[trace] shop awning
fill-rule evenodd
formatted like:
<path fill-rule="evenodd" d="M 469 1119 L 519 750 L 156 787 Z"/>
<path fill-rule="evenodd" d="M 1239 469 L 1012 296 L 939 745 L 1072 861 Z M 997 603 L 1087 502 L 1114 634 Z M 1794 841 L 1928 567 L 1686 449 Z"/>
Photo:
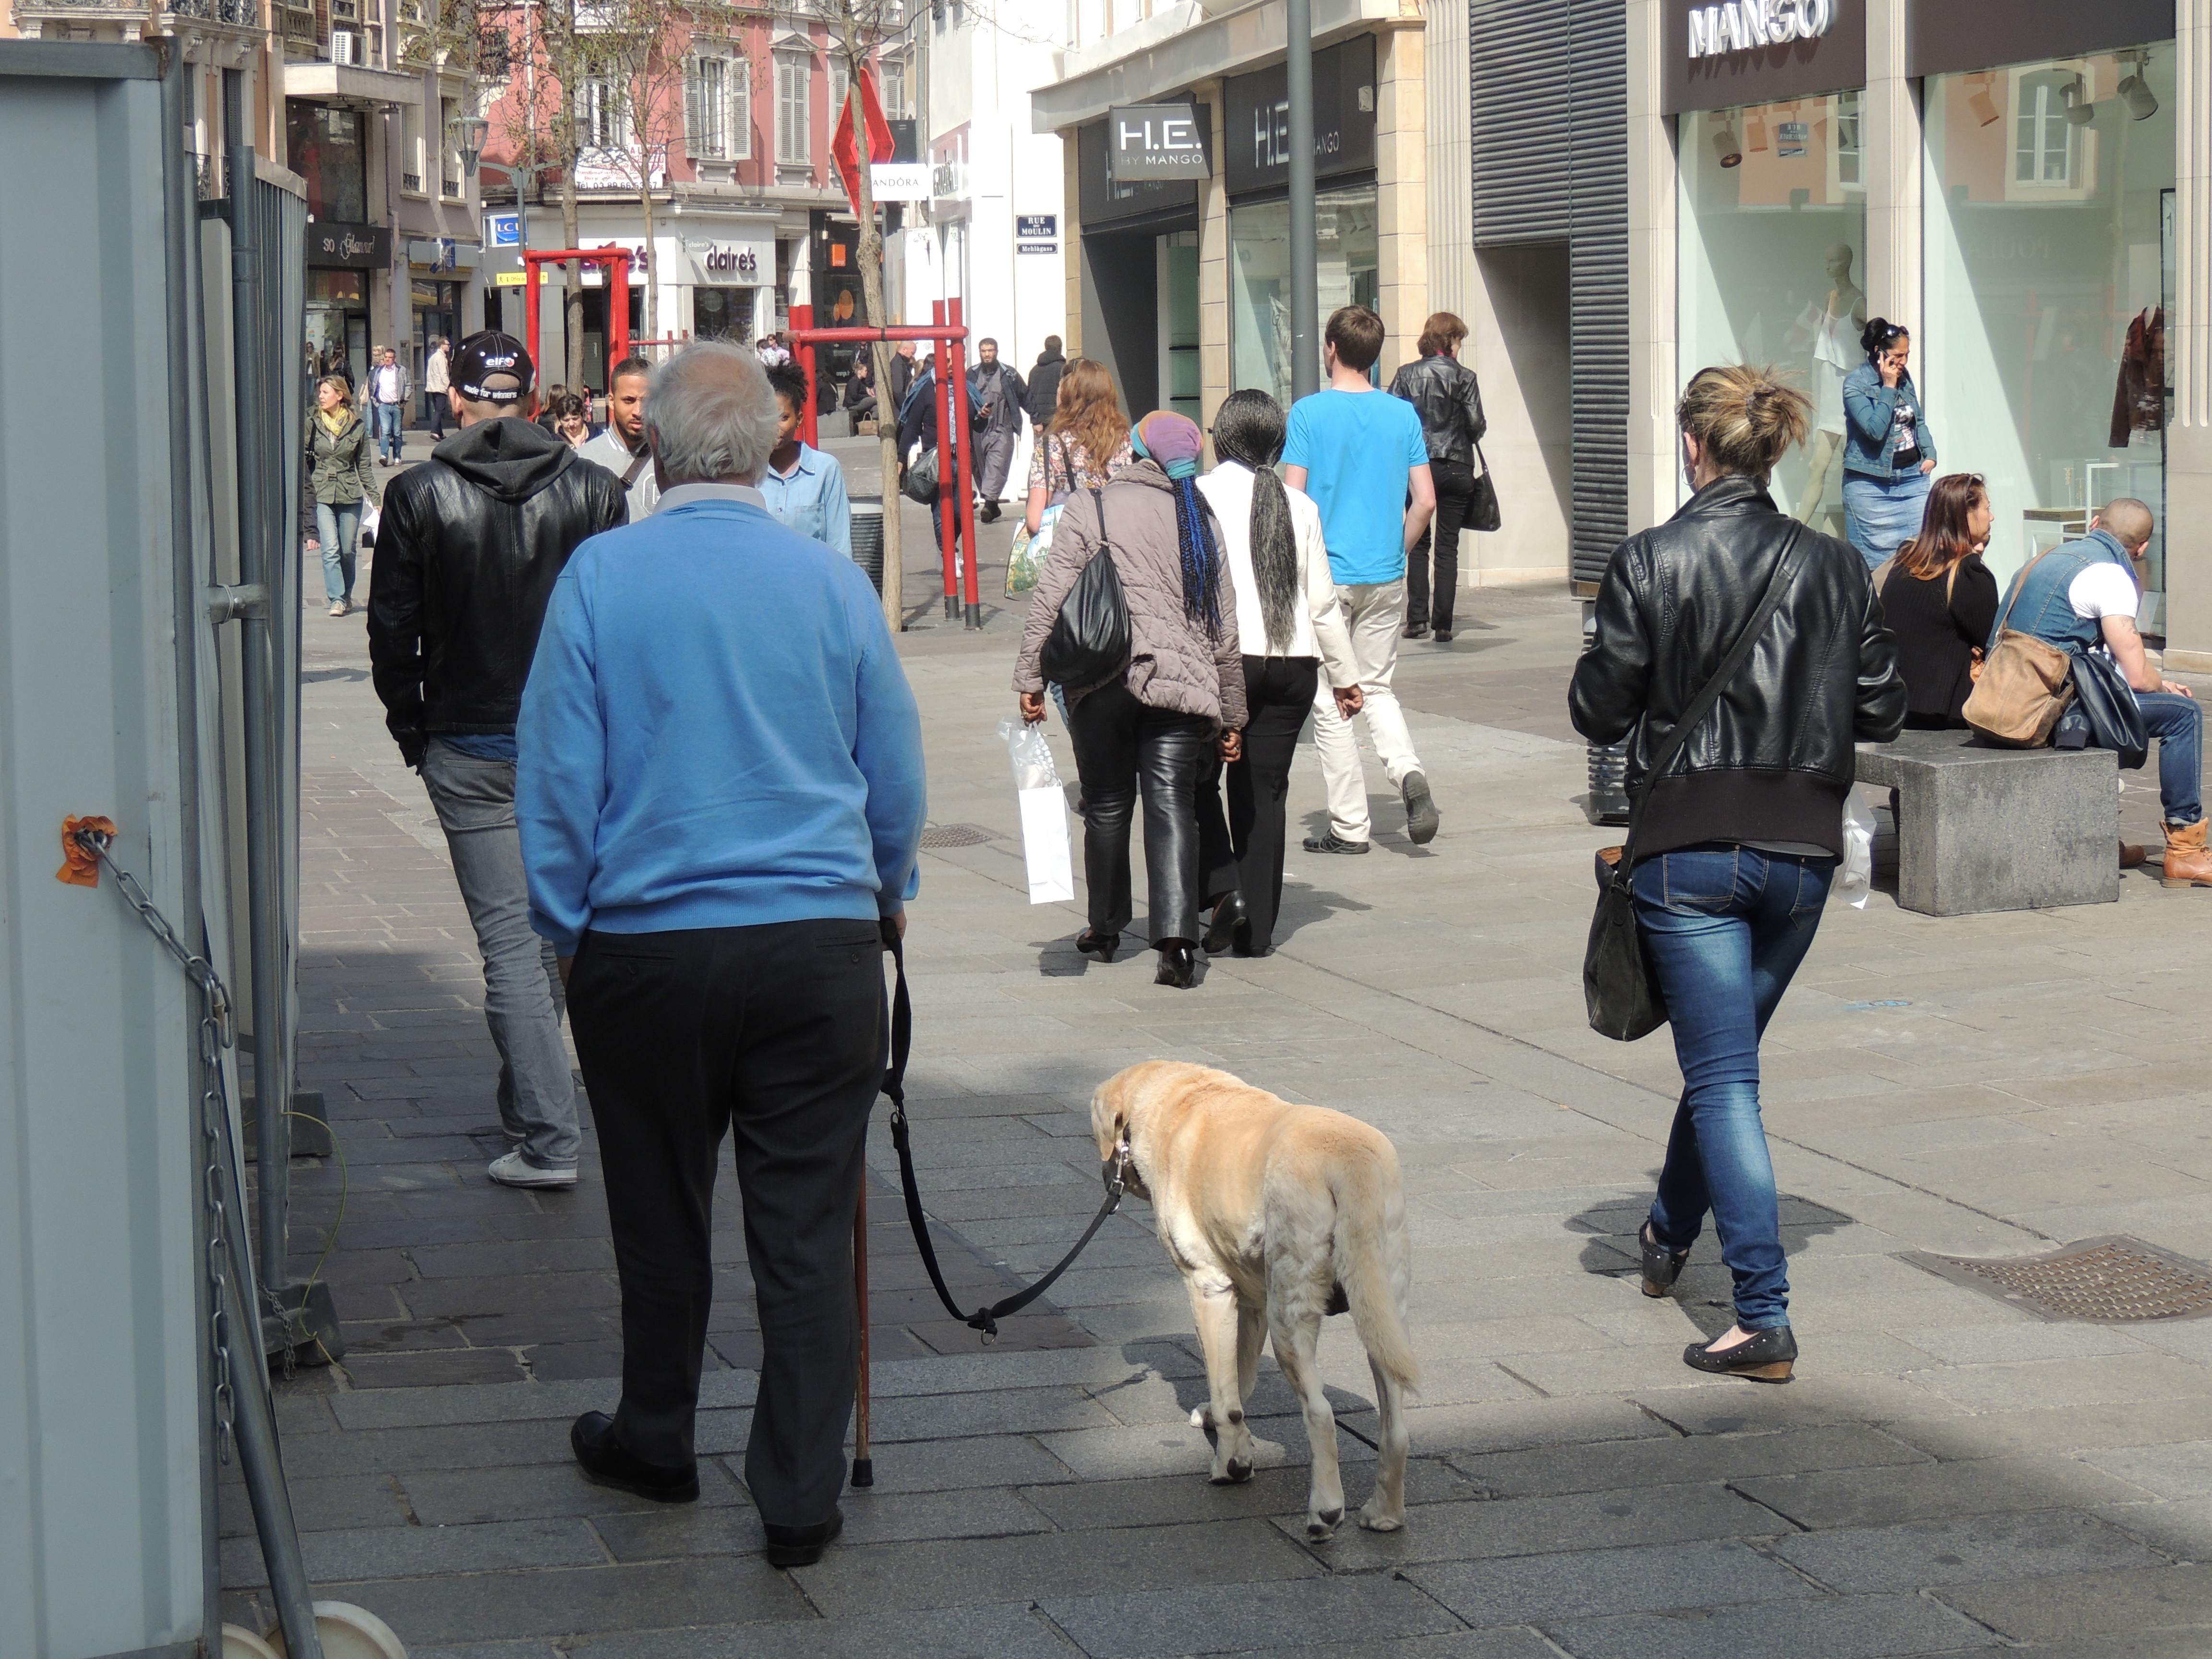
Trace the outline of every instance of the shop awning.
<path fill-rule="evenodd" d="M 287 99 L 358 105 L 403 105 L 422 108 L 425 100 L 422 76 L 327 61 L 301 60 L 284 64 L 284 94 Z"/>

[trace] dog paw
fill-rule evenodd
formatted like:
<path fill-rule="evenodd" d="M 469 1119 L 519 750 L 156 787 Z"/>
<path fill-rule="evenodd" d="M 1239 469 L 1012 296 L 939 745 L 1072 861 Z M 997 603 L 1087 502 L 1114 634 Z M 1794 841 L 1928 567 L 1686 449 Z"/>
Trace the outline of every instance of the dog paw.
<path fill-rule="evenodd" d="M 1376 1532 L 1392 1532 L 1402 1529 L 1405 1524 L 1403 1517 L 1398 1516 L 1371 1514 L 1363 1510 L 1359 1518 L 1359 1525 L 1365 1529 Z"/>
<path fill-rule="evenodd" d="M 1231 1483 L 1243 1483 L 1252 1479 L 1254 1466 L 1249 1461 L 1231 1458 L 1226 1467 L 1227 1480 Z"/>
<path fill-rule="evenodd" d="M 1310 1542 L 1328 1541 L 1333 1538 L 1344 1513 L 1342 1507 L 1310 1514 L 1307 1527 L 1307 1536 Z"/>

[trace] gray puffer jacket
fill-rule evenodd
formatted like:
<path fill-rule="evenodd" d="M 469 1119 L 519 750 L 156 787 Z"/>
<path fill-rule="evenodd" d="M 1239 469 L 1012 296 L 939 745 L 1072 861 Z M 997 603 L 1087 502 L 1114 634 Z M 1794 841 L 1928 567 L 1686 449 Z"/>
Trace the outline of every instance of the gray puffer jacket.
<path fill-rule="evenodd" d="M 1129 611 L 1132 650 L 1125 682 L 1133 695 L 1147 706 L 1207 719 L 1221 727 L 1240 730 L 1246 723 L 1245 688 L 1236 616 L 1236 598 L 1224 551 L 1217 578 L 1219 632 L 1212 637 L 1185 616 L 1175 498 L 1170 481 L 1155 462 L 1143 459 L 1121 471 L 1102 491 L 1106 536 Z M 1098 495 L 1079 489 L 1064 506 L 1031 601 L 1013 683 L 1016 691 L 1042 691 L 1038 657 L 1064 603 L 1100 542 Z M 1097 686 L 1066 691 L 1071 707 Z M 1218 545 L 1222 534 L 1218 518 L 1212 526 Z"/>

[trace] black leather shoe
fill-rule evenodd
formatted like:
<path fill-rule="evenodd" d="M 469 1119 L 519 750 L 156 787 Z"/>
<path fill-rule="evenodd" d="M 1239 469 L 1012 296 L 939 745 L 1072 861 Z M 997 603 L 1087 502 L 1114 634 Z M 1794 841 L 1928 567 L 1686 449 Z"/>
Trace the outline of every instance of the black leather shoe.
<path fill-rule="evenodd" d="M 1662 1298 L 1677 1280 L 1690 1252 L 1687 1248 L 1676 1251 L 1657 1243 L 1648 1219 L 1640 1230 L 1638 1237 L 1642 1262 L 1642 1291 L 1647 1297 Z"/>
<path fill-rule="evenodd" d="M 1241 892 L 1233 892 L 1222 898 L 1216 907 L 1202 942 L 1208 955 L 1218 956 L 1227 951 L 1241 930 L 1245 927 L 1248 915 L 1247 906 Z"/>
<path fill-rule="evenodd" d="M 771 1567 L 787 1568 L 812 1565 L 819 1560 L 826 1547 L 842 1534 L 843 1522 L 842 1509 L 835 1509 L 829 1521 L 810 1526 L 791 1527 L 763 1522 L 767 1542 L 766 1557 Z"/>
<path fill-rule="evenodd" d="M 1784 1326 L 1753 1331 L 1744 1341 L 1716 1354 L 1708 1345 L 1692 1345 L 1684 1351 L 1684 1362 L 1693 1369 L 1713 1374 L 1735 1376 L 1767 1383 L 1784 1383 L 1790 1381 L 1797 1348 L 1790 1327 Z"/>
<path fill-rule="evenodd" d="M 1087 928 L 1075 939 L 1075 947 L 1081 955 L 1096 957 L 1104 963 L 1112 963 L 1121 939 L 1118 933 L 1101 934 Z"/>
<path fill-rule="evenodd" d="M 1426 624 L 1419 623 L 1409 623 L 1403 629 L 1402 637 L 1407 640 L 1418 640 L 1427 636 L 1430 631 Z"/>
<path fill-rule="evenodd" d="M 1305 850 L 1310 853 L 1352 855 L 1367 854 L 1371 844 L 1367 841 L 1354 842 L 1340 839 L 1332 831 L 1320 838 L 1304 838 L 1303 844 Z"/>
<path fill-rule="evenodd" d="M 1163 944 L 1159 948 L 1159 963 L 1155 979 L 1155 984 L 1175 988 L 1191 988 L 1195 983 L 1195 949 L 1188 941 L 1173 940 Z"/>
<path fill-rule="evenodd" d="M 700 1491 L 696 1466 L 671 1467 L 649 1464 L 634 1455 L 617 1440 L 611 1419 L 605 1413 L 587 1412 L 575 1420 L 571 1431 L 572 1450 L 586 1479 L 596 1484 L 624 1491 L 646 1498 L 664 1503 L 696 1502 Z"/>
<path fill-rule="evenodd" d="M 1435 629 L 1431 636 L 1434 642 L 1440 644 L 1447 644 L 1451 641 L 1454 631 L 1447 628 L 1439 628 Z"/>

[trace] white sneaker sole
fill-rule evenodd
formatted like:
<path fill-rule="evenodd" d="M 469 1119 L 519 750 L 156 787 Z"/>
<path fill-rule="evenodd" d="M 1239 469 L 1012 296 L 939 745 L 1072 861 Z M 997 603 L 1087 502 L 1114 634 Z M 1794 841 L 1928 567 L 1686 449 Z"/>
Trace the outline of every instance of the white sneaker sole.
<path fill-rule="evenodd" d="M 503 1173 L 495 1169 L 487 1171 L 495 1183 L 520 1188 L 570 1188 L 577 1184 L 577 1175 L 573 1171 L 539 1170 L 525 1166 L 524 1173 Z"/>

